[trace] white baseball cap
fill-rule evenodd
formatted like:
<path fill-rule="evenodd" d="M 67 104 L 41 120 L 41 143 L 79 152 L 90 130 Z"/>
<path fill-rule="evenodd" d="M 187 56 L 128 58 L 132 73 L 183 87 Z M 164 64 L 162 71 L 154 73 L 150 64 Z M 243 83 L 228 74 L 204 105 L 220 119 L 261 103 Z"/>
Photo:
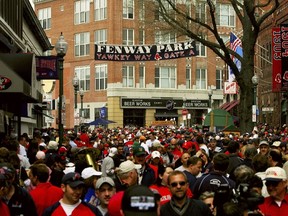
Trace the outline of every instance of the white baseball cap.
<path fill-rule="evenodd" d="M 159 159 L 161 156 L 161 155 L 159 151 L 153 151 L 151 154 L 151 156 L 153 159 L 158 157 Z"/>
<path fill-rule="evenodd" d="M 272 167 L 268 168 L 265 172 L 265 179 L 263 180 L 270 181 L 279 181 L 286 180 L 287 178 L 286 172 L 283 168 L 277 167 Z"/>
<path fill-rule="evenodd" d="M 99 176 L 99 178 L 102 174 L 102 172 L 97 171 L 92 167 L 88 167 L 86 168 L 82 171 L 81 176 L 83 179 L 87 179 L 91 177 L 92 176 Z"/>

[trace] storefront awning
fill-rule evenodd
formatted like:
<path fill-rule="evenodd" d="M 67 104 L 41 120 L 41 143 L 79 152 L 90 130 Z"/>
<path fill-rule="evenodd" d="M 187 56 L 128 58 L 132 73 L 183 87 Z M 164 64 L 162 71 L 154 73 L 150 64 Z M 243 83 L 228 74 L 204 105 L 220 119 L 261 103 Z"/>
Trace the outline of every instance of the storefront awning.
<path fill-rule="evenodd" d="M 238 105 L 240 101 L 238 100 L 234 100 L 234 102 L 233 100 L 225 110 L 228 111 L 229 111 L 237 105 Z"/>
<path fill-rule="evenodd" d="M 227 102 L 223 104 L 218 108 L 225 110 L 231 103 L 232 102 Z"/>

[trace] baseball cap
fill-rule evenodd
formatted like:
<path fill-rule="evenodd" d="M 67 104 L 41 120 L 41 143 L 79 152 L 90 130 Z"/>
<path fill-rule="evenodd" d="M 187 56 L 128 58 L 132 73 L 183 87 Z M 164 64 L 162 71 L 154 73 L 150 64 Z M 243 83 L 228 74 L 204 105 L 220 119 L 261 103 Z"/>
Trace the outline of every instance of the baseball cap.
<path fill-rule="evenodd" d="M 141 135 L 139 139 L 142 140 L 146 140 L 146 137 L 142 135 L 142 137 Z"/>
<path fill-rule="evenodd" d="M 153 159 L 156 158 L 160 158 L 161 155 L 159 151 L 153 151 L 151 154 L 151 156 Z"/>
<path fill-rule="evenodd" d="M 97 171 L 92 167 L 88 167 L 84 169 L 83 170 L 81 174 L 81 176 L 83 179 L 87 179 L 91 177 L 92 176 L 101 176 L 102 174 L 102 172 Z"/>
<path fill-rule="evenodd" d="M 270 146 L 274 147 L 278 147 L 282 144 L 281 143 L 280 141 L 274 141 L 272 145 Z"/>
<path fill-rule="evenodd" d="M 110 186 L 115 187 L 115 184 L 112 178 L 108 177 L 101 177 L 101 178 L 97 180 L 95 187 L 97 189 L 98 189 L 105 183 L 109 184 Z"/>
<path fill-rule="evenodd" d="M 270 181 L 280 181 L 285 180 L 287 179 L 286 172 L 283 168 L 277 167 L 272 167 L 268 168 L 265 172 L 265 179 L 263 180 Z"/>
<path fill-rule="evenodd" d="M 130 187 L 125 190 L 122 200 L 122 209 L 125 215 L 126 216 L 135 216 L 135 214 L 139 215 L 152 216 L 157 215 L 157 203 L 155 195 L 152 190 L 150 190 L 147 186 L 141 185 L 136 185 Z"/>
<path fill-rule="evenodd" d="M 163 147 L 160 142 L 159 140 L 155 140 L 153 143 L 153 147 L 156 148 Z"/>
<path fill-rule="evenodd" d="M 141 167 L 142 166 L 138 164 L 134 164 L 132 161 L 128 160 L 123 162 L 122 162 L 116 170 L 117 174 L 120 174 L 127 173 L 133 170 L 134 169 L 140 169 Z"/>
<path fill-rule="evenodd" d="M 138 145 L 134 147 L 133 148 L 133 155 L 136 156 L 146 155 L 146 151 L 145 151 L 144 147 Z"/>
<path fill-rule="evenodd" d="M 268 145 L 269 147 L 269 143 L 265 140 L 264 140 L 260 141 L 260 142 L 259 146 L 264 145 Z"/>
<path fill-rule="evenodd" d="M 112 147 L 109 151 L 109 156 L 112 157 L 116 155 L 118 151 L 116 147 Z"/>
<path fill-rule="evenodd" d="M 81 185 L 84 186 L 84 183 L 85 182 L 81 181 L 81 177 L 79 173 L 75 172 L 71 172 L 66 174 L 65 174 L 62 179 L 62 183 L 66 185 L 68 184 L 69 186 L 73 188 L 77 187 Z"/>

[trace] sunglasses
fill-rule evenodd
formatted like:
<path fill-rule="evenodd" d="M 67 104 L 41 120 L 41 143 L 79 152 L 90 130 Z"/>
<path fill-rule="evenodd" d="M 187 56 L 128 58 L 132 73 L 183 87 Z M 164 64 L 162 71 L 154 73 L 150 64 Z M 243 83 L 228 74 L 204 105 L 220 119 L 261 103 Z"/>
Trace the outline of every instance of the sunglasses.
<path fill-rule="evenodd" d="M 268 187 L 271 186 L 275 187 L 279 185 L 277 184 L 281 183 L 277 181 L 266 181 L 265 185 Z"/>
<path fill-rule="evenodd" d="M 170 184 L 172 187 L 177 187 L 179 185 L 182 187 L 186 185 L 186 182 L 184 181 L 180 181 L 182 182 L 174 182 Z"/>

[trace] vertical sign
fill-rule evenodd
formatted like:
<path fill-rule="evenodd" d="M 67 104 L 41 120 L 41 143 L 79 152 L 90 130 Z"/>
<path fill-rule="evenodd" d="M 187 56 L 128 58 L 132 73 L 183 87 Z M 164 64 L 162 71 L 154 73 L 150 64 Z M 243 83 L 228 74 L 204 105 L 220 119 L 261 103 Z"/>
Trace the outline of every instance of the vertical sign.
<path fill-rule="evenodd" d="M 288 91 L 288 24 L 283 24 L 280 26 L 281 32 L 281 45 L 282 63 L 282 91 Z"/>
<path fill-rule="evenodd" d="M 280 28 L 278 27 L 274 27 L 276 28 L 272 28 L 272 92 L 280 92 L 281 90 L 282 71 L 281 58 L 281 39 Z"/>

